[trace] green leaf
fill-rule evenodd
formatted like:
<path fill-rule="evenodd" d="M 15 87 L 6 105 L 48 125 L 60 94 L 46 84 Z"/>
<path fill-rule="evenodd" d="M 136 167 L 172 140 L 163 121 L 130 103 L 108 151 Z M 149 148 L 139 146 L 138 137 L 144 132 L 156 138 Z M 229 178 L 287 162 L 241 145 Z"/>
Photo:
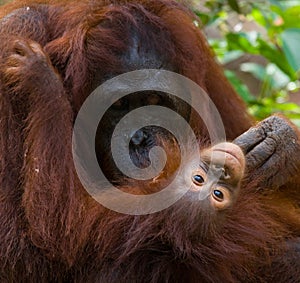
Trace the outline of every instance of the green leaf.
<path fill-rule="evenodd" d="M 290 81 L 289 77 L 284 73 L 274 64 L 268 64 L 267 66 L 263 66 L 255 63 L 244 63 L 240 65 L 243 72 L 247 72 L 253 75 L 254 77 L 263 82 L 268 82 L 273 89 L 278 89 L 285 88 L 288 84 Z"/>
<path fill-rule="evenodd" d="M 284 21 L 284 26 L 286 29 L 289 28 L 300 28 L 300 5 L 296 6 L 294 6 L 282 11 L 281 15 Z"/>
<path fill-rule="evenodd" d="M 266 18 L 265 18 L 263 14 L 259 9 L 255 8 L 253 9 L 252 10 L 251 14 L 254 20 L 262 26 L 266 26 L 267 24 Z"/>
<path fill-rule="evenodd" d="M 245 54 L 243 53 L 245 52 L 243 52 L 239 50 L 236 50 L 232 51 L 228 51 L 225 53 L 221 62 L 222 64 L 226 64 L 230 62 L 234 61 L 238 59 Z"/>
<path fill-rule="evenodd" d="M 300 1 L 298 0 L 269 0 L 271 3 L 276 4 L 284 10 L 287 8 L 292 7 L 299 5 L 300 5 Z"/>
<path fill-rule="evenodd" d="M 226 76 L 229 80 L 237 92 L 242 98 L 245 102 L 250 103 L 250 102 L 255 100 L 255 98 L 250 92 L 247 86 L 241 82 L 237 76 L 232 72 L 228 70 L 226 70 L 225 73 Z"/>
<path fill-rule="evenodd" d="M 293 80 L 296 80 L 296 74 L 294 70 L 290 65 L 284 53 L 280 50 L 269 44 L 260 38 L 255 38 L 252 33 L 229 33 L 225 36 L 228 42 L 228 50 L 241 50 L 247 53 L 254 54 L 258 54 L 263 56 L 271 62 L 275 64 L 285 73 Z"/>
<path fill-rule="evenodd" d="M 228 42 L 228 46 L 229 50 L 241 50 L 247 52 L 247 53 L 258 54 L 258 51 L 256 47 L 251 44 L 250 39 L 247 35 L 246 33 L 228 33 L 226 36 L 226 38 Z"/>
<path fill-rule="evenodd" d="M 261 81 L 264 81 L 266 77 L 267 76 L 265 67 L 261 65 L 254 63 L 245 63 L 241 64 L 241 69 L 243 72 L 247 72 L 250 73 L 256 78 Z"/>
<path fill-rule="evenodd" d="M 281 50 L 275 48 L 260 38 L 257 40 L 259 44 L 259 53 L 266 58 L 271 62 L 275 64 L 285 73 L 293 80 L 297 79 L 295 71 L 290 64 L 285 55 Z"/>
<path fill-rule="evenodd" d="M 240 10 L 240 8 L 238 2 L 235 0 L 229 0 L 227 1 L 229 6 L 230 6 L 232 10 L 238 13 L 242 12 Z"/>
<path fill-rule="evenodd" d="M 281 8 L 283 8 L 281 4 L 281 1 L 277 0 L 269 0 L 270 3 L 277 6 Z"/>
<path fill-rule="evenodd" d="M 300 106 L 294 103 L 283 103 L 281 104 L 277 104 L 276 107 L 278 110 L 285 111 L 293 112 L 298 113 L 296 112 L 300 113 Z M 300 114 L 298 114 L 299 119 L 300 118 Z"/>
<path fill-rule="evenodd" d="M 270 79 L 270 82 L 273 88 L 276 89 L 281 89 L 287 87 L 288 83 L 290 82 L 290 78 L 283 72 L 277 66 L 277 65 L 270 63 L 272 64 L 268 64 L 266 68 L 266 72 Z"/>
<path fill-rule="evenodd" d="M 196 10 L 196 11 L 193 12 L 198 16 L 200 20 L 203 25 L 207 25 L 210 21 L 210 17 L 209 15 Z"/>
<path fill-rule="evenodd" d="M 300 54 L 299 50 L 300 40 L 300 29 L 298 28 L 292 28 L 284 31 L 281 36 L 282 36 L 283 44 L 283 51 L 290 65 L 291 65 L 295 72 L 299 71 L 300 69 Z"/>

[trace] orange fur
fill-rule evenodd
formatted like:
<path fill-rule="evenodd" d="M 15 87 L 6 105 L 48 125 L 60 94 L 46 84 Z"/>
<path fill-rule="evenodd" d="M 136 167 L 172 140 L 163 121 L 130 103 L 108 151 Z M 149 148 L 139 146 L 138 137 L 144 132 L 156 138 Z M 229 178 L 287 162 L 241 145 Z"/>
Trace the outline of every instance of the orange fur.
<path fill-rule="evenodd" d="M 134 216 L 122 215 L 108 210 L 93 200 L 82 187 L 75 172 L 71 152 L 71 143 L 73 122 L 81 105 L 91 91 L 110 76 L 132 70 L 133 66 L 127 66 L 122 60 L 132 42 L 130 27 L 135 26 L 150 50 L 154 50 L 178 72 L 192 79 L 206 90 L 220 111 L 229 139 L 233 139 L 251 126 L 252 120 L 246 113 L 245 106 L 225 78 L 221 68 L 216 64 L 203 36 L 193 24 L 193 17 L 189 11 L 176 2 L 164 0 L 100 1 L 32 1 L 10 3 L 0 9 L 0 96 L 1 115 L 0 126 L 1 171 L 0 180 L 0 282 L 219 282 L 258 282 L 264 278 L 259 272 L 261 267 L 267 271 L 273 256 L 284 253 L 284 240 L 294 237 L 299 224 L 292 213 L 281 213 L 285 208 L 272 201 L 266 201 L 266 197 L 255 190 L 253 185 L 246 184 L 235 206 L 219 221 L 203 212 L 196 203 L 192 203 L 185 197 L 167 210 L 146 216 Z M 38 41 L 48 58 L 45 69 L 25 68 L 21 76 L 7 75 L 7 58 L 14 40 L 24 40 L 28 42 Z M 287 271 L 300 279 L 300 271 L 290 266 Z M 202 130 L 200 122 L 194 117 L 191 122 L 195 129 Z M 203 131 L 201 138 L 208 138 Z M 97 75 L 97 86 L 93 81 Z M 129 188 L 133 193 L 137 188 Z"/>

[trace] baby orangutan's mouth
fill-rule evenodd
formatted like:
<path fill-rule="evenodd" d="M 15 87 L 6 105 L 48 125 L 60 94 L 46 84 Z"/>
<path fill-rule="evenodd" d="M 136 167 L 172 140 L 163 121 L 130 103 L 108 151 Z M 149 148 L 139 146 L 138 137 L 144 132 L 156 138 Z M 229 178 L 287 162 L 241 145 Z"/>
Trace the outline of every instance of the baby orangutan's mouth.
<path fill-rule="evenodd" d="M 229 180 L 233 184 L 238 184 L 244 175 L 245 163 L 245 157 L 240 147 L 232 143 L 226 142 L 215 145 L 211 148 L 204 151 L 202 157 L 204 161 L 212 165 L 214 169 L 222 170 L 223 172 L 221 178 Z"/>
<path fill-rule="evenodd" d="M 214 146 L 213 149 L 216 152 L 222 152 L 226 154 L 226 158 L 231 158 L 238 162 L 241 167 L 244 167 L 245 165 L 245 158 L 243 153 L 240 147 L 232 143 L 227 143 L 221 143 Z"/>

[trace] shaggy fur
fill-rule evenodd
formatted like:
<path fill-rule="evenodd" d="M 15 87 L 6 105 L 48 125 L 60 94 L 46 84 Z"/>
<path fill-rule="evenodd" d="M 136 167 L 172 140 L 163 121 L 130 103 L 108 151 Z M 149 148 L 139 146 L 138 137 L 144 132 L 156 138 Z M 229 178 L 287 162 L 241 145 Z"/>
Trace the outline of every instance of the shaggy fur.
<path fill-rule="evenodd" d="M 23 2 L 18 1 L 0 8 L 0 107 L 1 111 L 0 128 L 1 171 L 0 180 L 0 282 L 104 282 L 263 282 L 267 279 L 279 282 L 296 282 L 300 276 L 299 261 L 293 261 L 290 252 L 283 265 L 278 258 L 286 254 L 285 240 L 300 236 L 299 212 L 297 207 L 283 197 L 277 200 L 257 192 L 256 185 L 246 182 L 236 204 L 222 216 L 223 222 L 215 221 L 216 215 L 205 214 L 199 205 L 185 197 L 167 210 L 149 216 L 134 216 L 122 215 L 106 209 L 93 200 L 82 187 L 76 175 L 72 160 L 71 143 L 73 123 L 80 106 L 91 91 L 108 78 L 127 71 L 148 67 L 160 67 L 178 72 L 192 79 L 207 91 L 221 113 L 228 138 L 233 139 L 250 127 L 252 123 L 243 104 L 225 78 L 220 68 L 215 62 L 202 35 L 193 23 L 193 16 L 178 3 L 166 0 L 98 1 L 58 1 L 56 2 L 37 1 Z M 130 57 L 136 35 L 143 42 L 142 55 L 137 59 Z M 190 123 L 196 128 L 202 130 L 200 122 L 194 117 Z M 291 243 L 296 256 L 298 244 Z M 154 63 L 144 58 L 155 57 Z M 275 271 L 269 272 L 273 261 Z"/>

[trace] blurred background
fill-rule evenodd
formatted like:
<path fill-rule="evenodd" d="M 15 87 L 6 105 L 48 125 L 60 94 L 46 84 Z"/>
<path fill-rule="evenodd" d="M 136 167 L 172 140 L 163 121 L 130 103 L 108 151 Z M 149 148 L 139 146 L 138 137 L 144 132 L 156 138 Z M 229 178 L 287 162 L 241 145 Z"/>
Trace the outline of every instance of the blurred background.
<path fill-rule="evenodd" d="M 195 24 L 206 33 L 208 41 L 220 63 L 224 66 L 226 75 L 237 91 L 247 104 L 250 113 L 260 120 L 274 113 L 281 112 L 287 116 L 300 127 L 300 85 L 299 81 L 300 73 L 300 0 L 180 0 L 187 2 L 196 15 Z M 8 1 L 0 0 L 0 5 Z"/>
<path fill-rule="evenodd" d="M 257 118 L 262 119 L 274 113 L 279 112 L 283 113 L 291 119 L 300 127 L 300 85 L 299 81 L 300 73 L 300 0 L 206 0 L 193 0 L 189 3 L 197 16 L 195 24 L 202 28 L 220 63 L 224 66 L 226 75 L 248 106 L 249 112 Z"/>

